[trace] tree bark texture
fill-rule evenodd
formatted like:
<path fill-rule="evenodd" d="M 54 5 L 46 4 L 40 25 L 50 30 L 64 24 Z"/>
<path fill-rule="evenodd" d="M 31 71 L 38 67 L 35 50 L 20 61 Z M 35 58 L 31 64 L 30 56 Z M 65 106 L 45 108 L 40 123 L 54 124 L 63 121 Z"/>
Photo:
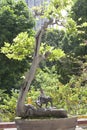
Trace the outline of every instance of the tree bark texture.
<path fill-rule="evenodd" d="M 48 118 L 48 117 L 59 118 L 64 118 L 69 117 L 67 115 L 67 111 L 63 109 L 58 109 L 50 107 L 52 108 L 35 108 L 35 107 L 31 105 L 27 105 L 26 103 L 25 107 L 26 111 L 25 117 L 36 118 L 45 118 L 43 117 Z"/>

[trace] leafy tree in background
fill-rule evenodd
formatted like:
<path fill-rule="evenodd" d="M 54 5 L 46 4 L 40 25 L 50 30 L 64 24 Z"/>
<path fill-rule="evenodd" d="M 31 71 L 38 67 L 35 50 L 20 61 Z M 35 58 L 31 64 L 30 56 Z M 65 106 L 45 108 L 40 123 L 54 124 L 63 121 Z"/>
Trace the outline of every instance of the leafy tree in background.
<path fill-rule="evenodd" d="M 46 43 L 47 44 L 55 47 L 56 48 L 57 47 L 62 49 L 63 44 L 62 40 L 65 34 L 64 30 L 55 29 L 53 28 L 49 28 L 45 33 L 42 38 L 42 42 Z"/>
<path fill-rule="evenodd" d="M 64 84 L 68 83 L 70 79 L 72 76 L 73 75 L 79 75 L 81 73 L 80 68 L 81 64 L 80 66 L 79 60 L 76 64 L 75 62 L 77 61 L 74 56 L 75 55 L 74 52 L 75 48 L 79 47 L 78 46 L 78 34 L 76 24 L 72 19 L 68 19 L 67 23 L 67 27 L 66 30 L 63 26 L 63 30 L 61 27 L 61 30 L 55 29 L 48 29 L 46 33 L 47 34 L 44 34 L 42 41 L 43 42 L 48 43 L 46 44 L 53 45 L 55 47 L 61 48 L 61 49 L 65 52 L 66 56 L 59 59 L 59 60 L 51 62 L 50 64 L 48 60 L 46 63 L 49 67 L 51 70 L 51 66 L 55 64 L 56 69 L 57 73 L 59 76 L 60 81 Z"/>
<path fill-rule="evenodd" d="M 65 30 L 64 28 L 60 30 L 56 29 L 55 31 L 51 29 L 51 30 L 49 29 L 44 36 L 42 40 L 47 43 L 49 44 L 53 44 L 55 47 L 59 47 L 60 48 L 65 52 L 66 56 L 51 64 L 52 66 L 55 62 L 56 68 L 56 70 L 59 76 L 60 81 L 64 84 L 68 83 L 73 75 L 79 76 L 80 79 L 85 71 L 85 75 L 84 80 L 81 81 L 85 83 L 84 85 L 85 85 L 87 81 L 86 80 L 86 75 L 87 69 L 86 65 L 87 59 L 87 25 L 87 18 L 86 14 L 87 10 L 87 5 L 86 7 L 87 2 L 85 0 L 81 1 L 82 0 L 76 0 L 72 8 L 72 10 L 70 14 L 69 15 L 71 18 L 67 20 L 67 27 Z M 48 62 L 47 64 L 49 64 Z M 50 65 L 49 66 L 50 68 Z"/>
<path fill-rule="evenodd" d="M 4 46 L 4 42 L 9 42 L 11 45 L 13 40 L 20 32 L 24 32 L 27 31 L 28 35 L 33 35 L 32 27 L 33 28 L 35 24 L 35 23 L 34 19 L 26 4 L 21 0 L 16 1 L 14 0 L 8 0 L 4 1 L 1 1 L 0 4 L 0 48 Z M 29 67 L 28 59 L 27 58 L 24 60 L 20 61 L 7 58 L 4 54 L 0 53 L 0 88 L 4 89 L 4 88 L 9 92 L 13 86 L 15 88 L 20 85 L 17 84 L 20 84 L 20 78 L 26 69 L 28 67 Z M 19 83 L 17 82 L 18 80 L 19 82 Z"/>
<path fill-rule="evenodd" d="M 62 82 L 67 81 L 66 78 L 67 76 L 68 81 L 69 83 L 69 81 L 73 75 L 77 76 L 78 77 L 79 75 L 79 79 L 80 79 L 82 83 L 81 86 L 85 86 L 87 82 L 86 78 L 87 76 L 87 46 L 87 14 L 86 16 L 87 8 L 87 4 L 86 0 L 80 1 L 82 0 L 76 0 L 72 8 L 72 10 L 70 16 L 72 18 L 72 22 L 69 21 L 70 24 L 67 25 L 69 25 L 67 31 L 66 32 L 66 36 L 68 37 L 65 37 L 63 43 L 64 41 L 64 47 L 63 49 L 64 51 L 67 46 L 69 51 L 69 53 L 67 53 L 67 51 L 64 52 L 68 54 L 63 65 L 63 66 L 62 68 L 61 66 L 62 62 L 63 61 L 59 62 L 61 64 L 57 66 L 61 67 L 61 68 L 60 70 L 58 68 L 58 70 L 59 73 L 57 74 L 62 74 L 61 77 L 62 80 L 64 76 L 64 74 L 67 75 Z M 69 27 L 71 26 L 70 25 L 75 25 L 73 26 Z M 84 78 L 84 79 L 82 78 L 83 76 Z M 60 73 L 59 71 L 61 71 Z M 68 43 L 70 44 L 67 44 Z"/>
<path fill-rule="evenodd" d="M 76 55 L 78 56 L 78 55 L 83 57 L 84 56 L 87 54 L 87 1 L 86 0 L 80 1 L 82 0 L 76 0 L 76 1 L 72 9 L 72 13 L 73 12 L 71 16 L 73 18 L 77 25 L 78 33 L 78 37 L 79 45 L 75 51 Z"/>
<path fill-rule="evenodd" d="M 23 32 L 28 31 L 26 32 L 30 33 L 32 32 L 31 28 L 32 29 L 34 25 L 34 19 L 26 4 L 21 0 L 18 0 L 17 2 L 10 0 L 11 1 L 7 0 L 6 2 L 2 2 L 2 4 L 0 4 L 0 36 L 1 34 L 0 41 L 0 46 L 3 46 L 4 42 L 9 42 L 11 43 L 13 39 L 14 38 L 21 32 Z"/>
<path fill-rule="evenodd" d="M 75 21 L 77 25 L 78 34 L 78 38 L 79 44 L 78 46 L 75 50 L 75 54 L 76 58 L 82 62 L 83 63 L 81 67 L 79 67 L 83 70 L 82 71 L 80 78 L 82 82 L 81 85 L 83 86 L 87 86 L 87 77 L 86 79 L 87 75 L 87 2 L 86 0 L 80 1 L 82 0 L 76 0 L 76 1 L 72 9 L 72 13 L 73 12 L 71 16 L 72 16 L 72 17 Z M 82 78 L 83 77 L 85 78 Z"/>

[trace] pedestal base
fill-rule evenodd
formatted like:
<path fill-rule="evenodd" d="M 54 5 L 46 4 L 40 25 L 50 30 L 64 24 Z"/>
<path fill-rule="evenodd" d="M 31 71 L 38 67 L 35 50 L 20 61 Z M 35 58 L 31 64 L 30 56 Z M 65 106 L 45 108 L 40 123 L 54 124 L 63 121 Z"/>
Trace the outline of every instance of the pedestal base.
<path fill-rule="evenodd" d="M 16 120 L 17 130 L 75 130 L 77 123 L 77 118 L 75 117 L 71 118 L 67 118 L 53 119 L 24 119 Z"/>

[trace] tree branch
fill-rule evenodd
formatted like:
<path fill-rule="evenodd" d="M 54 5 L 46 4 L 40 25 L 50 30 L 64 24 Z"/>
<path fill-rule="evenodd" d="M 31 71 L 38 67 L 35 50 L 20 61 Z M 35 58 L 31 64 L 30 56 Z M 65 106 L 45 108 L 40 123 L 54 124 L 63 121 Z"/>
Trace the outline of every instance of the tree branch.
<path fill-rule="evenodd" d="M 48 20 L 50 21 L 44 22 L 44 23 L 40 30 L 38 31 L 35 37 L 36 41 L 35 39 L 36 44 L 35 47 L 35 52 L 34 56 L 38 56 L 39 54 L 39 52 L 41 40 L 43 33 L 48 26 L 48 25 L 52 24 L 53 20 L 53 19 Z"/>

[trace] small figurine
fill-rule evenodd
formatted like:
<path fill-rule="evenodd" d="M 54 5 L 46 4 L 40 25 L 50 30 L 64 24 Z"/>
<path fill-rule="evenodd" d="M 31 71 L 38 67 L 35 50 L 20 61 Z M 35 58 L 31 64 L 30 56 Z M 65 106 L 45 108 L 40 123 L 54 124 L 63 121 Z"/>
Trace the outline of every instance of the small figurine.
<path fill-rule="evenodd" d="M 44 89 L 40 88 L 40 97 L 39 95 L 37 102 L 36 100 L 36 104 L 38 107 L 42 107 L 43 104 L 46 104 L 46 108 L 47 108 L 49 101 L 51 105 L 52 108 L 53 105 L 52 98 L 48 96 L 45 95 L 43 90 Z"/>

